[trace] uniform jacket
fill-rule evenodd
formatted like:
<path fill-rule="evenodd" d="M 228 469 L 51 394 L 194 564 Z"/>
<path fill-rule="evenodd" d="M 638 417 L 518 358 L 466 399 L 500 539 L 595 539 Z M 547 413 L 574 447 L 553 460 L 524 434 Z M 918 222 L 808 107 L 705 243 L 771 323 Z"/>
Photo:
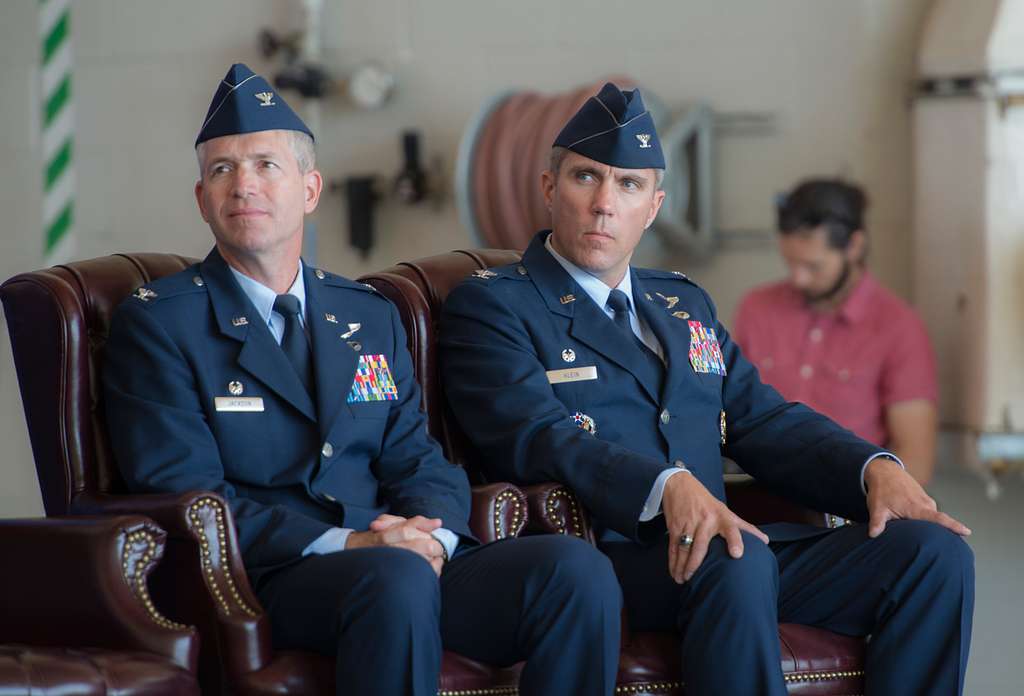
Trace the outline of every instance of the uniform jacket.
<path fill-rule="evenodd" d="M 789 403 L 762 381 L 726 332 L 707 293 L 680 273 L 631 267 L 634 306 L 658 337 L 667 359 L 663 382 L 650 379 L 638 344 L 620 330 L 543 247 L 546 231 L 536 235 L 520 263 L 476 273 L 451 292 L 444 308 L 441 331 L 442 371 L 447 397 L 461 425 L 479 450 L 481 464 L 492 478 L 527 483 L 555 480 L 570 486 L 601 524 L 633 540 L 645 540 L 664 532 L 663 518 L 641 525 L 637 520 L 659 473 L 680 459 L 716 497 L 725 500 L 721 456 L 728 456 L 768 487 L 807 506 L 857 520 L 868 518 L 859 476 L 866 460 L 881 451 L 801 404 Z M 815 532 L 801 525 L 769 525 L 766 529 L 772 539 L 798 538 Z M 716 341 L 726 375 L 716 374 L 704 360 L 714 362 Z M 566 369 L 584 378 L 596 371 L 596 378 L 557 382 Z M 577 426 L 591 420 L 593 434 Z M 703 369 L 695 370 L 691 354 Z"/>
<path fill-rule="evenodd" d="M 370 287 L 303 265 L 306 299 L 306 324 L 311 338 L 316 384 L 315 400 L 310 397 L 288 359 L 215 248 L 202 263 L 141 288 L 119 306 L 113 318 L 107 348 L 104 375 L 107 416 L 115 458 L 130 489 L 141 492 L 177 492 L 196 489 L 217 491 L 230 502 L 246 566 L 255 583 L 265 571 L 298 560 L 305 547 L 333 525 L 362 530 L 381 512 L 442 518 L 445 527 L 468 539 L 469 489 L 464 472 L 445 461 L 436 442 L 429 437 L 398 311 Z M 372 356 L 382 356 L 397 388 L 396 398 L 381 400 L 352 399 L 358 367 L 365 374 Z M 262 411 L 217 410 L 218 397 L 262 398 Z"/>

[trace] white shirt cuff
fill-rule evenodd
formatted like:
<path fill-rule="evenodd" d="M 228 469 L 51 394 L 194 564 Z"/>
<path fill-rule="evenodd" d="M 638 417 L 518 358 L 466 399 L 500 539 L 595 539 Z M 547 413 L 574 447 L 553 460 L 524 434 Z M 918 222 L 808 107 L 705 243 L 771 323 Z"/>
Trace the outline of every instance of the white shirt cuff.
<path fill-rule="evenodd" d="M 880 452 L 868 458 L 861 469 L 860 480 L 862 492 L 867 495 L 865 480 L 865 475 L 867 467 L 872 461 L 878 458 L 883 457 L 891 459 L 897 463 L 905 470 L 906 468 L 902 461 L 895 455 L 890 452 Z"/>
<path fill-rule="evenodd" d="M 326 531 L 322 535 L 312 542 L 303 550 L 302 555 L 304 557 L 311 554 L 322 555 L 344 550 L 349 536 L 354 530 L 347 528 L 339 528 L 335 527 Z"/>
<path fill-rule="evenodd" d="M 676 474 L 684 472 L 690 473 L 685 467 L 675 466 L 662 471 L 657 478 L 645 503 L 639 518 L 639 522 L 648 522 L 661 513 L 661 504 L 663 496 L 665 484 L 670 477 Z"/>
<path fill-rule="evenodd" d="M 341 551 L 345 549 L 349 535 L 355 530 L 335 527 L 328 530 L 305 548 L 302 553 L 303 557 L 312 554 L 321 555 Z M 459 536 L 448 529 L 440 528 L 431 533 L 444 548 L 450 560 L 459 543 Z"/>
<path fill-rule="evenodd" d="M 459 539 L 458 535 L 451 531 L 444 528 L 440 528 L 430 533 L 444 548 L 447 554 L 449 561 L 453 556 L 455 551 L 459 543 Z"/>

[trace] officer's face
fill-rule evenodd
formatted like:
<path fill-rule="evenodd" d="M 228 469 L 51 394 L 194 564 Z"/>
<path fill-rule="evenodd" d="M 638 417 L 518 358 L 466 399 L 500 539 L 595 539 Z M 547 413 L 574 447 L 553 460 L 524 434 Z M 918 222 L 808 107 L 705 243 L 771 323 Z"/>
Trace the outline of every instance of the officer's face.
<path fill-rule="evenodd" d="M 856 269 L 863 251 L 864 237 L 861 231 L 854 232 L 847 247 L 843 249 L 837 249 L 829 245 L 826 228 L 820 227 L 779 235 L 780 251 L 788 268 L 790 284 L 803 295 L 808 302 L 825 302 L 841 294 L 854 278 Z"/>
<path fill-rule="evenodd" d="M 613 287 L 623 278 L 634 250 L 645 230 L 654 220 L 664 197 L 664 192 L 656 189 L 655 169 L 622 169 L 609 166 L 570 151 L 565 157 L 557 174 L 546 170 L 542 176 L 542 185 L 546 201 L 552 216 L 552 245 L 561 255 Z"/>
<path fill-rule="evenodd" d="M 287 131 L 275 130 L 215 138 L 205 142 L 200 180 L 196 183 L 195 193 L 201 214 L 212 230 L 219 250 L 229 263 L 235 260 L 277 260 L 300 255 L 304 215 L 315 211 L 322 185 L 319 171 L 302 174 L 292 149 L 291 138 Z"/>

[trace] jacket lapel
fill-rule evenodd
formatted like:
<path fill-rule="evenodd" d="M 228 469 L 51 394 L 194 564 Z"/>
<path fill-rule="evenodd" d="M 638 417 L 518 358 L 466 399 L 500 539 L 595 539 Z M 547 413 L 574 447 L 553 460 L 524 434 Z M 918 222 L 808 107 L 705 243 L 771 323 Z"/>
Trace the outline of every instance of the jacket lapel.
<path fill-rule="evenodd" d="M 543 246 L 547 233 L 543 232 L 536 236 L 524 254 L 522 262 L 551 312 L 570 318 L 571 336 L 633 375 L 654 402 L 660 403 L 656 385 L 650 385 L 644 377 L 644 358 L 635 342 L 616 327 L 607 315 L 571 277 Z"/>
<path fill-rule="evenodd" d="M 204 282 L 208 285 L 211 304 L 221 333 L 242 343 L 238 358 L 238 364 L 310 419 L 316 421 L 316 414 L 313 402 L 291 364 L 248 298 L 232 275 L 226 263 L 215 248 L 201 264 L 200 271 Z"/>
<path fill-rule="evenodd" d="M 689 360 L 689 326 L 687 321 L 676 317 L 659 301 L 656 291 L 645 286 L 634 271 L 632 281 L 639 315 L 645 320 L 660 342 L 666 363 L 666 376 L 662 387 L 663 401 L 680 385 L 690 371 Z M 683 351 L 678 350 L 682 346 L 686 346 Z"/>
<path fill-rule="evenodd" d="M 324 281 L 315 276 L 314 271 L 303 264 L 306 296 L 306 316 L 312 342 L 316 387 L 322 434 L 325 438 L 347 398 L 354 380 L 359 357 L 362 352 L 360 335 L 358 330 L 346 339 L 341 335 L 349 331 L 349 323 L 359 322 L 361 317 L 351 314 L 350 307 L 333 307 L 324 289 Z M 368 324 L 363 317 L 362 325 Z"/>

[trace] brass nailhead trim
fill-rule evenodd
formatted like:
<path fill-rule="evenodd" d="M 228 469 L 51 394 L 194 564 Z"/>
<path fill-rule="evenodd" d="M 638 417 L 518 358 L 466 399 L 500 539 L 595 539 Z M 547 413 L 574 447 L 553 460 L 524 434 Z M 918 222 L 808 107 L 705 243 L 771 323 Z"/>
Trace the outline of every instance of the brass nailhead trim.
<path fill-rule="evenodd" d="M 464 690 L 438 690 L 438 696 L 515 696 L 519 693 L 517 687 L 492 687 L 491 688 Z"/>
<path fill-rule="evenodd" d="M 148 588 L 146 584 L 146 572 L 152 564 L 156 556 L 156 540 L 150 532 L 145 530 L 138 530 L 127 534 L 125 543 L 122 552 L 122 567 L 123 577 L 143 604 L 149 617 L 160 627 L 171 630 L 188 630 L 188 626 L 174 622 L 163 616 L 155 607 L 148 592 Z M 138 557 L 134 568 L 131 568 L 131 557 L 135 548 L 139 544 L 145 545 L 145 551 Z"/>
<path fill-rule="evenodd" d="M 494 508 L 494 524 L 497 539 L 503 539 L 511 535 L 516 535 L 521 530 L 522 506 L 518 496 L 512 490 L 504 490 L 496 496 Z M 513 507 L 512 518 L 512 530 L 507 530 L 503 529 L 502 520 L 502 511 L 505 504 L 511 504 Z"/>
<path fill-rule="evenodd" d="M 226 528 L 224 522 L 224 511 L 219 502 L 212 498 L 200 498 L 189 508 L 189 519 L 192 525 L 193 531 L 198 537 L 201 550 L 201 560 L 208 587 L 226 614 L 230 615 L 232 611 L 217 581 L 210 555 L 209 542 L 199 513 L 206 508 L 212 508 L 214 512 L 217 530 L 218 543 L 223 557 L 226 544 Z M 260 615 L 243 601 L 234 583 L 229 568 L 225 567 L 225 572 L 221 574 L 228 593 L 241 611 L 251 617 L 255 618 Z"/>
<path fill-rule="evenodd" d="M 583 538 L 583 532 L 576 503 L 575 496 L 571 495 L 566 488 L 559 487 L 551 491 L 545 505 L 546 514 L 550 523 L 557 529 L 559 534 L 567 534 L 566 529 L 561 519 L 557 514 L 556 503 L 558 498 L 565 498 L 570 508 L 570 513 L 572 518 L 573 534 L 578 537 Z"/>
<path fill-rule="evenodd" d="M 824 680 L 863 677 L 866 673 L 862 670 L 852 670 L 850 671 L 822 672 L 807 672 L 786 674 L 784 678 L 786 683 L 795 683 Z"/>
<path fill-rule="evenodd" d="M 630 694 L 656 692 L 664 692 L 666 693 L 683 688 L 683 682 L 677 681 L 675 682 L 655 682 L 634 684 L 621 686 L 617 686 L 615 690 L 615 694 Z"/>

